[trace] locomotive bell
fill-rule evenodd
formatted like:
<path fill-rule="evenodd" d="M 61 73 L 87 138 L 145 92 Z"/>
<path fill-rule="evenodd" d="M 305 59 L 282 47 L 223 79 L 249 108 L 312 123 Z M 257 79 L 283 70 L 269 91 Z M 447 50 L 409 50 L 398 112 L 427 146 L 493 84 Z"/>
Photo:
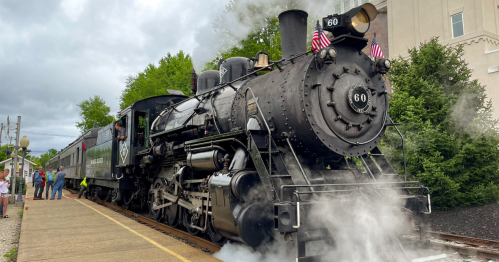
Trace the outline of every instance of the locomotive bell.
<path fill-rule="evenodd" d="M 267 53 L 262 50 L 256 54 L 255 60 L 257 61 L 254 67 L 255 70 L 263 68 L 268 66 L 269 64 L 269 58 Z M 272 70 L 269 68 L 267 68 L 263 70 L 261 71 L 268 71 Z"/>

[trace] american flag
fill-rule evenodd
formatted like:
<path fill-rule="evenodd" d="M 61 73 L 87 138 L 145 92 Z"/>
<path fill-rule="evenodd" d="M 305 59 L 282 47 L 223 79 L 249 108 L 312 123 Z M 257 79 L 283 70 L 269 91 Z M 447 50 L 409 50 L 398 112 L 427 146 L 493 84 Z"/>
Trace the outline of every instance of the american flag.
<path fill-rule="evenodd" d="M 322 49 L 328 47 L 331 43 L 330 41 L 320 26 L 318 22 L 317 22 L 315 30 L 313 35 L 312 44 L 312 50 L 315 52 L 317 52 Z M 319 33 L 321 35 L 320 42 L 319 39 Z"/>
<path fill-rule="evenodd" d="M 370 52 L 371 58 L 378 57 L 384 57 L 379 45 L 377 41 L 375 36 L 374 35 L 371 45 L 371 50 Z"/>

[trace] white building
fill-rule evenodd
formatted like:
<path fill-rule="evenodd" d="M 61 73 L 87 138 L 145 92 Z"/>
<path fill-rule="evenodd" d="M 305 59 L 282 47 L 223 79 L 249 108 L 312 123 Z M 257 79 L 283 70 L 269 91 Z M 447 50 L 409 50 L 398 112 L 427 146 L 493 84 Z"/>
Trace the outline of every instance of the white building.
<path fill-rule="evenodd" d="M 25 180 L 27 184 L 32 182 L 32 174 L 34 170 L 33 170 L 36 165 L 35 163 L 26 159 L 24 161 L 24 167 L 25 171 L 23 173 Z M 1 162 L 0 161 L 0 166 L 4 166 L 4 169 L 9 169 L 10 171 L 10 176 L 12 175 L 13 165 L 12 167 L 13 159 L 9 158 L 5 160 Z M 19 177 L 19 171 L 22 167 L 22 158 L 19 158 L 17 167 L 15 169 L 16 173 Z"/>

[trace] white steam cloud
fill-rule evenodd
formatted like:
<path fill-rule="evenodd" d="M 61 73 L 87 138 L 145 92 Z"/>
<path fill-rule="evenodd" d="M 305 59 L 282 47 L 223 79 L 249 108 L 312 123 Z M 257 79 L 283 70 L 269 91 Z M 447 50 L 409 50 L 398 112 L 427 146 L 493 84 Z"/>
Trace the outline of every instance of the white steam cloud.
<path fill-rule="evenodd" d="M 229 10 L 222 10 L 217 14 L 215 14 L 215 22 L 206 24 L 195 34 L 195 41 L 200 44 L 195 48 L 193 55 L 193 61 L 195 69 L 199 72 L 205 65 L 223 51 L 228 50 L 239 45 L 253 30 L 257 30 L 259 26 L 264 26 L 265 19 L 277 17 L 281 12 L 291 9 L 301 9 L 308 13 L 308 20 L 309 24 L 315 24 L 315 20 L 333 13 L 333 9 L 335 0 L 309 0 L 305 1 L 293 0 L 237 0 L 231 2 Z"/>

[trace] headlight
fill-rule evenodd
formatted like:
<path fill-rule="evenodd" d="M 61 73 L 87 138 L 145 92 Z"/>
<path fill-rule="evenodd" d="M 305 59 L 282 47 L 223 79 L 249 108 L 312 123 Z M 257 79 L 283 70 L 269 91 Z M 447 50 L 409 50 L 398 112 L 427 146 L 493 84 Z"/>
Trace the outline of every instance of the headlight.
<path fill-rule="evenodd" d="M 366 33 L 369 28 L 369 25 L 370 21 L 369 17 L 365 11 L 361 9 L 356 15 L 351 18 L 351 21 L 352 25 L 357 32 L 361 34 L 362 34 Z"/>
<path fill-rule="evenodd" d="M 328 52 L 329 52 L 329 56 L 333 58 L 335 58 L 337 55 L 337 53 L 335 49 L 334 48 L 330 48 Z"/>
<path fill-rule="evenodd" d="M 386 59 L 384 63 L 386 68 L 390 69 L 391 68 L 391 64 L 390 60 Z"/>
<path fill-rule="evenodd" d="M 327 50 L 325 49 L 323 49 L 320 53 L 319 55 L 321 59 L 324 59 L 325 58 L 327 54 Z"/>

